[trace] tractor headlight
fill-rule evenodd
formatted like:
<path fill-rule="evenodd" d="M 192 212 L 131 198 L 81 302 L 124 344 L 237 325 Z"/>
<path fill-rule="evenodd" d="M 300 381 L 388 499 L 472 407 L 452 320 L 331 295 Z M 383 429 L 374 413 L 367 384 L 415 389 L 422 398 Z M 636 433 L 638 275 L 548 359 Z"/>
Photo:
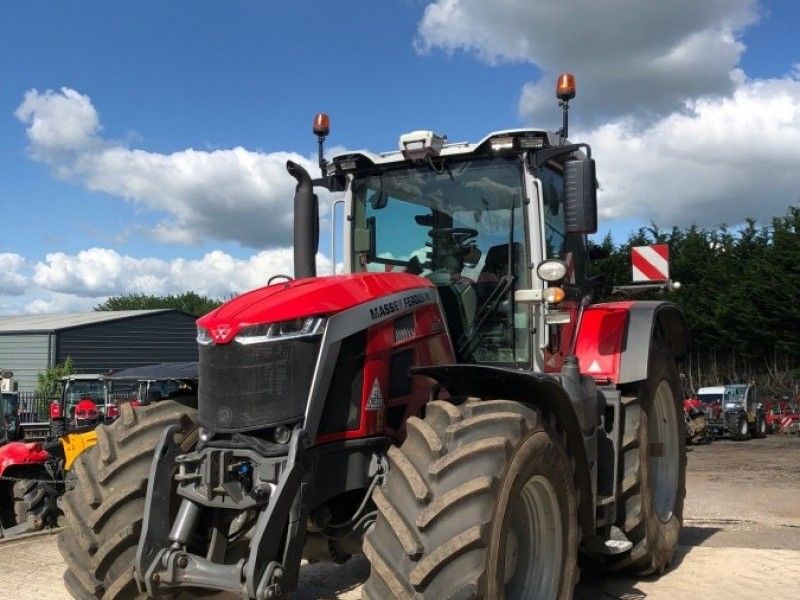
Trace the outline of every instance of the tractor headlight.
<path fill-rule="evenodd" d="M 197 325 L 197 335 L 196 339 L 198 344 L 205 345 L 209 345 L 213 341 L 209 331 L 203 327 Z"/>
<path fill-rule="evenodd" d="M 738 408 L 738 405 L 733 403 L 726 403 L 725 405 L 725 409 L 728 410 Z"/>
<path fill-rule="evenodd" d="M 550 282 L 558 281 L 564 278 L 567 273 L 567 266 L 565 262 L 560 260 L 552 259 L 541 262 L 537 268 L 537 275 L 545 281 Z"/>
<path fill-rule="evenodd" d="M 243 329 L 233 340 L 245 345 L 263 343 L 314 336 L 322 333 L 326 322 L 325 317 L 311 317 L 309 318 L 300 318 L 274 323 L 254 326 Z"/>

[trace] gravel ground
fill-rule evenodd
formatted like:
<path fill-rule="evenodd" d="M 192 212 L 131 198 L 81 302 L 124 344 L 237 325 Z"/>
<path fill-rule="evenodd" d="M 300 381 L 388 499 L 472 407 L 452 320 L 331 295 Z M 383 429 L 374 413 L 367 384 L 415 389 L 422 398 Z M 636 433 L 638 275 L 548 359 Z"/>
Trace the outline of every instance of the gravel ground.
<path fill-rule="evenodd" d="M 673 600 L 677 598 L 787 600 L 800 600 L 800 437 L 773 436 L 765 439 L 742 442 L 719 440 L 707 446 L 690 447 L 685 522 L 679 550 L 671 570 L 658 579 L 603 578 L 585 574 L 574 596 L 579 600 L 641 600 Z M 70 598 L 61 584 L 63 565 L 56 546 L 56 535 L 46 534 L 0 542 L 0 596 L 24 599 L 66 600 Z M 315 565 L 302 567 L 300 587 L 294 597 L 299 600 L 355 600 L 360 598 L 360 585 L 368 573 L 368 562 L 358 557 L 343 566 Z"/>

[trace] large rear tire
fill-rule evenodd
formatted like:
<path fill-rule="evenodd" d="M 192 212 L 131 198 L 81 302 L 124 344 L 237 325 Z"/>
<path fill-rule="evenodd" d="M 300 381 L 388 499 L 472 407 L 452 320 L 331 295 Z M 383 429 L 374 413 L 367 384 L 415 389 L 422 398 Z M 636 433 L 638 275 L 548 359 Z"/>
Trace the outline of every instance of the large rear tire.
<path fill-rule="evenodd" d="M 654 344 L 649 361 L 648 378 L 635 388 L 636 396 L 623 396 L 621 422 L 623 429 L 620 471 L 620 496 L 615 527 L 634 545 L 630 550 L 616 555 L 590 557 L 601 569 L 611 571 L 625 570 L 639 575 L 662 574 L 672 561 L 683 522 L 683 509 L 685 494 L 686 442 L 683 424 L 682 396 L 676 361 L 664 344 Z"/>
<path fill-rule="evenodd" d="M 97 445 L 80 455 L 74 463 L 61 504 L 64 511 L 67 529 L 59 534 L 58 546 L 67 567 L 64 577 L 65 586 L 74 597 L 81 599 L 125 600 L 139 597 L 133 576 L 134 559 L 143 517 L 147 481 L 154 451 L 164 429 L 171 424 L 181 424 L 182 432 L 176 435 L 176 440 L 186 450 L 196 441 L 196 411 L 173 401 L 164 401 L 147 406 L 133 408 L 128 404 L 121 405 L 119 418 L 109 425 L 100 425 L 97 429 Z"/>
<path fill-rule="evenodd" d="M 576 564 L 578 537 L 576 498 L 570 462 L 557 434 L 544 424 L 540 412 L 517 402 L 495 400 L 470 402 L 458 407 L 442 400 L 428 403 L 424 420 L 413 417 L 407 421 L 407 440 L 400 446 L 389 449 L 390 472 L 384 484 L 377 488 L 372 497 L 378 509 L 377 521 L 365 538 L 364 551 L 373 568 L 362 592 L 366 600 L 386 600 L 393 598 L 437 599 L 504 598 L 572 598 L 578 572 Z"/>

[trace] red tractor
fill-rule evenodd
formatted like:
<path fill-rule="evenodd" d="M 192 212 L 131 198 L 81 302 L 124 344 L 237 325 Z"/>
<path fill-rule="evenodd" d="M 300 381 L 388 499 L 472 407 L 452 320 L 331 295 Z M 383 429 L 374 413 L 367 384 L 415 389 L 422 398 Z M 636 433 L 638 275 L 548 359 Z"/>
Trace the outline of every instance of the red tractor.
<path fill-rule="evenodd" d="M 63 497 L 69 528 L 59 535 L 67 588 L 78 598 L 167 597 L 225 591 L 256 600 L 283 598 L 296 587 L 301 559 L 343 561 L 360 552 L 372 563 L 363 598 L 571 598 L 578 576 L 578 558 L 600 569 L 658 575 L 668 567 L 678 544 L 685 492 L 685 443 L 677 362 L 688 350 L 684 315 L 674 304 L 659 301 L 592 304 L 586 234 L 596 231 L 596 179 L 589 146 L 567 141 L 566 106 L 574 94 L 574 79 L 564 75 L 557 91 L 566 115 L 559 133 L 528 129 L 494 132 L 476 143 L 451 143 L 429 131 L 401 135 L 399 152 L 346 152 L 327 162 L 321 156 L 329 119 L 321 113 L 315 120 L 323 177 L 313 180 L 301 166 L 289 161 L 286 168 L 297 181 L 294 203 L 294 277 L 241 295 L 198 320 L 199 408 L 168 400 L 132 410 L 124 405 L 115 423 L 98 428 L 98 446 L 77 460 L 75 485 Z M 317 277 L 318 203 L 314 187 L 344 193 L 344 274 Z"/>
<path fill-rule="evenodd" d="M 95 426 L 101 422 L 109 422 L 117 417 L 119 410 L 116 404 L 110 400 L 108 385 L 105 376 L 98 374 L 74 374 L 61 378 L 59 383 L 61 390 L 60 398 L 50 404 L 50 432 L 52 437 L 57 438 L 68 432 L 76 430 L 84 430 Z"/>
<path fill-rule="evenodd" d="M 51 460 L 51 455 L 42 445 L 47 436 L 47 428 L 43 431 L 34 424 L 20 424 L 19 419 L 19 407 L 18 394 L 11 392 L 1 392 L 0 397 L 0 472 L 0 538 L 16 534 L 55 525 L 58 517 L 56 501 L 59 491 L 59 484 L 55 466 Z"/>

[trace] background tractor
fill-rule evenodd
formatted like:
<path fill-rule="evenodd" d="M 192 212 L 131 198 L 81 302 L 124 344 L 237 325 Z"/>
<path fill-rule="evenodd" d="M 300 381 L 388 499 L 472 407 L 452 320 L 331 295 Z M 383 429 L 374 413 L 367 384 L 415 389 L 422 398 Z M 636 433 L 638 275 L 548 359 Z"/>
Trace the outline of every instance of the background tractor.
<path fill-rule="evenodd" d="M 284 597 L 295 588 L 301 559 L 342 561 L 363 552 L 372 565 L 364 598 L 571 598 L 578 575 L 578 559 L 596 569 L 658 574 L 668 567 L 677 545 L 685 492 L 685 441 L 677 361 L 686 354 L 688 341 L 682 312 L 672 303 L 627 301 L 593 305 L 586 235 L 596 230 L 596 179 L 589 146 L 568 142 L 567 110 L 575 79 L 565 74 L 557 86 L 565 121 L 558 133 L 530 129 L 495 132 L 475 143 L 452 143 L 428 130 L 402 135 L 395 153 L 347 152 L 326 162 L 322 153 L 330 122 L 324 113 L 314 118 L 322 177 L 314 181 L 298 163 L 286 163 L 297 183 L 294 204 L 294 275 L 234 298 L 198 320 L 199 392 L 197 404 L 168 400 L 134 409 L 124 405 L 116 422 L 98 428 L 98 446 L 76 459 L 76 481 L 63 498 L 69 527 L 59 535 L 67 588 L 78 598 L 170 597 L 224 591 L 259 600 Z M 314 188 L 344 193 L 343 274 L 316 277 L 320 209 Z"/>
<path fill-rule="evenodd" d="M 56 499 L 59 492 L 57 480 L 56 466 L 51 460 L 51 456 L 42 443 L 47 437 L 47 427 L 43 431 L 40 424 L 21 425 L 19 418 L 19 398 L 17 392 L 1 392 L 0 397 L 0 468 L 0 529 L 3 537 L 26 531 L 39 529 L 55 524 L 58 514 Z"/>
<path fill-rule="evenodd" d="M 697 396 L 699 400 L 706 408 L 710 431 L 719 438 L 727 434 L 731 440 L 743 440 L 753 437 L 764 437 L 768 434 L 766 414 L 763 406 L 758 400 L 755 386 L 748 384 L 733 384 L 731 385 L 699 388 Z"/>
<path fill-rule="evenodd" d="M 108 382 L 103 374 L 75 374 L 60 378 L 60 384 L 61 392 L 59 400 L 52 402 L 49 409 L 51 437 L 57 438 L 69 431 L 95 427 L 99 422 L 109 422 L 118 416 L 118 405 L 110 398 Z"/>
<path fill-rule="evenodd" d="M 95 429 L 100 422 L 109 422 L 119 414 L 120 398 L 112 398 L 109 389 L 112 382 L 132 381 L 143 399 L 142 404 L 178 397 L 187 398 L 196 404 L 197 363 L 166 363 L 121 371 L 114 377 L 75 375 L 63 378 L 61 400 L 50 405 L 51 422 L 21 422 L 19 400 L 17 392 L 3 392 L 0 403 L 3 420 L 0 429 L 0 523 L 6 536 L 55 526 L 60 512 L 56 502 L 64 489 L 64 479 L 71 470 L 76 458 L 98 441 Z M 129 399 L 132 406 L 138 405 L 140 401 Z"/>

